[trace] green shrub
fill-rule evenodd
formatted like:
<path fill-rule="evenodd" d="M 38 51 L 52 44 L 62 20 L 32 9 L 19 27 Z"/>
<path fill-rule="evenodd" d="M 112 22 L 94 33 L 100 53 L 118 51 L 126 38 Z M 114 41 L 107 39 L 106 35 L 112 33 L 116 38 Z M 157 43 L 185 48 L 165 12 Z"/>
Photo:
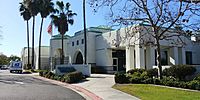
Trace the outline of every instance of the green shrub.
<path fill-rule="evenodd" d="M 142 81 L 142 82 L 146 84 L 153 84 L 154 83 L 153 78 L 148 78 Z"/>
<path fill-rule="evenodd" d="M 40 76 L 44 77 L 48 72 L 49 71 L 41 71 L 39 72 L 39 76 Z"/>
<path fill-rule="evenodd" d="M 54 74 L 50 76 L 50 80 L 51 78 L 53 81 L 55 74 Z"/>
<path fill-rule="evenodd" d="M 178 87 L 185 88 L 189 87 L 187 86 L 187 82 L 182 82 L 184 81 L 180 82 L 179 83 Z"/>
<path fill-rule="evenodd" d="M 164 75 L 167 76 L 172 76 L 179 79 L 180 80 L 185 80 L 185 78 L 186 76 L 194 74 L 196 70 L 196 68 L 189 65 L 173 65 L 172 67 L 168 68 L 166 68 L 163 72 Z"/>
<path fill-rule="evenodd" d="M 189 82 L 188 82 L 187 86 L 188 84 L 188 88 L 198 90 L 200 90 L 200 82 L 197 80 L 193 80 Z"/>
<path fill-rule="evenodd" d="M 52 78 L 50 77 L 55 75 L 55 74 L 49 71 L 49 73 L 48 71 L 46 75 L 45 73 L 45 78 Z"/>
<path fill-rule="evenodd" d="M 161 85 L 161 82 L 159 78 L 153 78 L 153 83 L 157 85 Z"/>
<path fill-rule="evenodd" d="M 200 75 L 196 76 L 193 80 L 196 80 L 200 82 Z"/>
<path fill-rule="evenodd" d="M 178 87 L 179 86 L 179 82 L 176 80 L 177 79 L 172 76 L 166 77 L 164 76 L 161 80 L 161 84 L 168 86 L 173 86 Z"/>
<path fill-rule="evenodd" d="M 158 69 L 156 68 L 152 69 L 147 70 L 147 76 L 152 77 L 150 78 L 156 77 L 157 79 L 158 75 Z"/>
<path fill-rule="evenodd" d="M 128 74 L 129 78 L 130 76 L 129 81 L 132 83 L 144 83 L 144 80 L 150 78 L 147 76 L 147 72 L 145 71 L 141 72 L 143 73 L 137 72 L 132 73 L 134 74 Z"/>
<path fill-rule="evenodd" d="M 162 76 L 167 76 L 167 77 L 171 76 L 175 76 L 172 70 L 170 69 L 172 68 L 165 68 L 162 73 L 164 75 Z"/>
<path fill-rule="evenodd" d="M 75 71 L 76 72 L 71 72 L 64 75 L 63 78 L 64 80 L 62 81 L 69 83 L 75 83 L 81 81 L 83 78 L 83 74 L 81 72 Z"/>
<path fill-rule="evenodd" d="M 114 77 L 115 81 L 115 83 L 120 83 L 121 84 L 125 83 L 129 83 L 129 78 L 126 74 L 125 72 L 116 72 Z"/>
<path fill-rule="evenodd" d="M 128 76 L 130 76 L 129 81 L 132 83 L 143 83 L 141 82 L 142 80 L 140 76 L 140 73 L 139 72 L 135 72 L 132 74 Z"/>
<path fill-rule="evenodd" d="M 134 74 L 132 73 L 137 72 L 141 74 L 142 73 L 146 70 L 144 69 L 132 69 L 128 71 L 127 70 L 127 74 Z"/>

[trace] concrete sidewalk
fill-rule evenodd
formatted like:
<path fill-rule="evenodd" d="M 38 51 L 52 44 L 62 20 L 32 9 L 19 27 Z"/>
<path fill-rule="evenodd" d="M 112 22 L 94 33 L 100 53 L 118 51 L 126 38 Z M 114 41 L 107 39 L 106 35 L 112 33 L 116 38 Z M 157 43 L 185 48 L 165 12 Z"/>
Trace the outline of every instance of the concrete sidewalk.
<path fill-rule="evenodd" d="M 114 79 L 114 75 L 100 74 L 92 74 L 91 77 L 90 77 L 86 79 L 88 80 L 81 83 L 72 84 L 74 85 L 79 86 L 84 88 L 95 94 L 105 100 L 139 100 L 139 99 L 135 97 L 120 91 L 112 88 L 113 85 L 115 84 Z"/>

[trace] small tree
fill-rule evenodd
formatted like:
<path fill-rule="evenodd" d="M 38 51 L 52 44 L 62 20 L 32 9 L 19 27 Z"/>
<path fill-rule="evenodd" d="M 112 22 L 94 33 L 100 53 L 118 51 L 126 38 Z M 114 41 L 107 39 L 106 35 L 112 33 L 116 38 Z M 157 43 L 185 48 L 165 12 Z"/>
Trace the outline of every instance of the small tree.
<path fill-rule="evenodd" d="M 0 65 L 7 65 L 9 62 L 8 57 L 6 55 L 2 54 L 0 54 Z"/>
<path fill-rule="evenodd" d="M 128 32 L 133 33 L 129 35 L 140 39 L 141 40 L 144 35 L 137 37 L 135 35 L 131 35 L 144 30 L 147 31 L 149 36 L 153 37 L 153 40 L 149 41 L 148 40 L 143 42 L 143 44 L 148 45 L 148 44 L 152 45 L 156 47 L 157 59 L 156 57 L 158 67 L 159 69 L 159 74 L 160 78 L 162 78 L 162 74 L 161 55 L 161 50 L 160 41 L 163 40 L 171 40 L 173 41 L 173 45 L 179 43 L 184 44 L 181 38 L 185 33 L 185 32 L 181 30 L 181 27 L 185 28 L 187 26 L 191 26 L 187 24 L 191 23 L 189 22 L 192 17 L 197 17 L 195 12 L 197 12 L 199 8 L 198 6 L 192 3 L 188 2 L 183 2 L 183 0 L 90 0 L 90 5 L 96 9 L 93 10 L 97 11 L 99 8 L 103 7 L 107 7 L 107 9 L 110 9 L 111 14 L 110 12 L 109 16 L 112 22 L 112 24 L 117 24 L 121 26 L 129 26 L 130 28 L 131 31 Z M 130 27 L 131 26 L 135 24 L 139 24 L 140 23 L 146 24 L 150 27 L 146 28 L 144 26 L 142 30 L 142 28 L 135 28 L 134 33 L 133 31 L 133 27 Z M 173 40 L 172 39 L 172 37 L 177 37 L 177 40 Z M 179 29 L 176 29 L 178 25 Z M 171 33 L 176 33 L 174 34 L 169 34 Z"/>

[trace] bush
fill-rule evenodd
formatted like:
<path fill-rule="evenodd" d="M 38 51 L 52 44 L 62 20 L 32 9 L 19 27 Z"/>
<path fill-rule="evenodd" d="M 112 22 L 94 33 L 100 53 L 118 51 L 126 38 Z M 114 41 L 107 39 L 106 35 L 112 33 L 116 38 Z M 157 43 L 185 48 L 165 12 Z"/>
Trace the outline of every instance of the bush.
<path fill-rule="evenodd" d="M 154 78 L 153 81 L 153 83 L 157 85 L 161 85 L 161 83 L 160 79 L 156 78 Z"/>
<path fill-rule="evenodd" d="M 167 77 L 171 76 L 175 76 L 171 69 L 169 68 L 165 68 L 162 73 L 163 73 L 163 76 L 167 76 Z"/>
<path fill-rule="evenodd" d="M 196 70 L 196 68 L 188 65 L 173 65 L 172 67 L 168 68 L 166 68 L 163 72 L 164 75 L 168 76 L 172 76 L 179 79 L 180 80 L 185 80 L 185 78 L 186 76 L 194 74 Z"/>
<path fill-rule="evenodd" d="M 200 75 L 196 76 L 193 80 L 196 80 L 200 82 Z"/>
<path fill-rule="evenodd" d="M 179 83 L 178 87 L 185 88 L 189 87 L 187 86 L 187 82 L 179 82 Z"/>
<path fill-rule="evenodd" d="M 48 72 L 49 71 L 41 71 L 39 72 L 39 76 L 40 76 L 44 77 Z"/>
<path fill-rule="evenodd" d="M 150 78 L 156 77 L 157 79 L 158 75 L 158 69 L 156 68 L 152 69 L 147 70 L 147 76 L 152 77 Z"/>
<path fill-rule="evenodd" d="M 145 71 L 141 72 L 143 73 L 137 72 L 132 73 L 134 74 L 128 74 L 129 78 L 130 76 L 129 81 L 132 83 L 144 83 L 144 79 L 145 80 L 149 78 L 147 75 L 147 72 Z"/>
<path fill-rule="evenodd" d="M 69 83 L 75 83 L 81 81 L 83 78 L 83 74 L 81 72 L 75 71 L 76 72 L 71 72 L 64 75 L 63 77 L 63 81 Z"/>
<path fill-rule="evenodd" d="M 129 83 L 129 78 L 126 74 L 125 72 L 116 72 L 114 77 L 115 81 L 115 83 L 123 84 L 124 83 Z"/>
<path fill-rule="evenodd" d="M 50 76 L 55 76 L 55 74 L 49 71 L 50 72 L 46 72 L 48 73 L 43 76 L 46 78 L 53 78 Z"/>
<path fill-rule="evenodd" d="M 128 71 L 127 70 L 127 74 L 132 74 L 136 72 L 140 73 L 140 74 L 144 72 L 146 70 L 144 69 L 132 69 Z"/>
<path fill-rule="evenodd" d="M 146 84 L 153 84 L 154 83 L 153 78 L 148 78 L 142 81 L 142 82 Z"/>
<path fill-rule="evenodd" d="M 141 82 L 142 80 L 140 76 L 142 75 L 138 72 L 134 72 L 133 74 L 129 74 L 129 78 L 130 76 L 129 81 L 132 83 L 143 83 Z"/>
<path fill-rule="evenodd" d="M 196 80 L 191 80 L 193 81 L 188 82 L 187 86 L 188 84 L 188 88 L 198 90 L 200 90 L 200 82 Z"/>
<path fill-rule="evenodd" d="M 173 86 L 178 87 L 179 86 L 179 82 L 176 80 L 177 79 L 172 76 L 168 76 L 170 77 L 163 77 L 163 79 L 161 79 L 161 84 L 168 86 Z"/>

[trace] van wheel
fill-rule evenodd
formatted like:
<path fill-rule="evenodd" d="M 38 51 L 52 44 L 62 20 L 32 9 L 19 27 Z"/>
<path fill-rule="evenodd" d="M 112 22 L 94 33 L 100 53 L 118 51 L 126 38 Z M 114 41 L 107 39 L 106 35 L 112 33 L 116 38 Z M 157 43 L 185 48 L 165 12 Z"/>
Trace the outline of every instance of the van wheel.
<path fill-rule="evenodd" d="M 13 71 L 10 71 L 11 74 Z"/>

